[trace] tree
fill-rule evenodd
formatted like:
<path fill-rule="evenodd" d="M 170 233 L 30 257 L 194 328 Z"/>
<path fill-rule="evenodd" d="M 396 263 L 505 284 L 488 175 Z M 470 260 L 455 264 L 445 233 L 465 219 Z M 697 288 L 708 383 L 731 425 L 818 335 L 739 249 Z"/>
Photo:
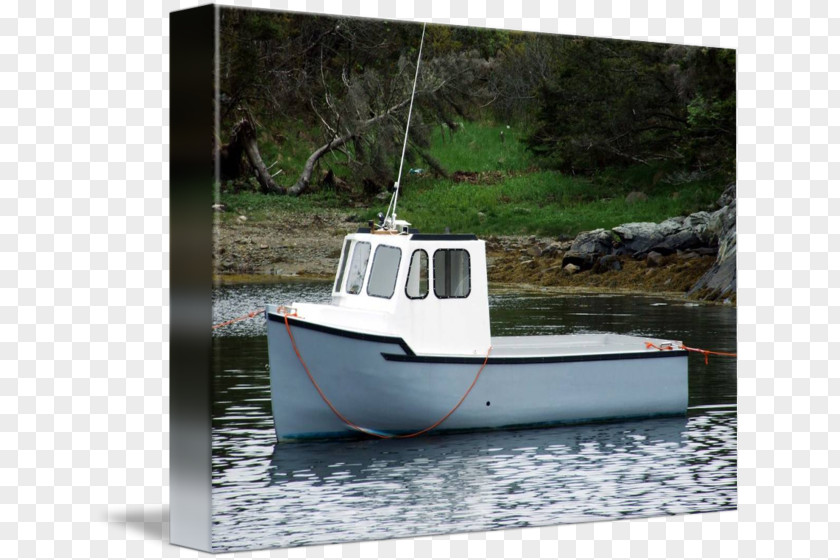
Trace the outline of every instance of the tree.
<path fill-rule="evenodd" d="M 692 168 L 714 165 L 719 170 L 734 170 L 734 53 L 730 51 L 648 43 L 594 39 L 564 40 L 551 62 L 551 71 L 541 83 L 537 95 L 539 108 L 538 122 L 528 140 L 530 148 L 565 171 L 589 173 L 609 165 L 620 166 L 668 161 Z"/>
<path fill-rule="evenodd" d="M 222 42 L 220 87 L 222 120 L 233 118 L 243 106 L 259 121 L 271 123 L 296 121 L 320 128 L 321 138 L 305 161 L 294 184 L 287 189 L 288 194 L 297 195 L 309 188 L 315 169 L 327 154 L 341 154 L 346 172 L 360 183 L 389 184 L 395 177 L 412 90 L 421 27 L 417 24 L 222 9 L 221 30 Z M 440 122 L 454 124 L 457 115 L 463 116 L 486 93 L 482 84 L 489 65 L 477 49 L 464 49 L 469 45 L 470 35 L 430 25 L 431 48 L 425 52 L 415 97 L 407 158 L 423 157 L 432 169 L 446 173 L 426 152 L 430 127 Z"/>

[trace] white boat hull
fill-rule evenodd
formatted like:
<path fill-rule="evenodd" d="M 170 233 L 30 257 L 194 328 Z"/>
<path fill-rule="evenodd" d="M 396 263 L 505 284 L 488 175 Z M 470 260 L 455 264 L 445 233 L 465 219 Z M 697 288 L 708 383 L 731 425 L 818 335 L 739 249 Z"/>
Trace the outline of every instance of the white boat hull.
<path fill-rule="evenodd" d="M 327 401 L 348 421 L 367 430 L 388 434 L 404 434 L 423 430 L 445 416 L 468 391 L 486 356 L 416 356 L 402 339 L 337 329 L 290 317 L 289 323 L 300 356 L 309 368 L 311 380 L 294 349 L 282 315 L 268 311 L 268 338 L 273 416 L 278 440 L 355 436 L 360 432 L 339 418 Z M 570 335 L 561 337 L 508 337 L 492 339 L 493 349 L 475 385 L 461 405 L 433 431 L 485 429 L 560 424 L 686 414 L 688 392 L 687 352 L 679 350 L 661 351 L 644 347 L 647 340 L 658 344 L 665 341 L 614 335 Z M 316 390 L 313 379 L 321 389 L 323 396 Z"/>

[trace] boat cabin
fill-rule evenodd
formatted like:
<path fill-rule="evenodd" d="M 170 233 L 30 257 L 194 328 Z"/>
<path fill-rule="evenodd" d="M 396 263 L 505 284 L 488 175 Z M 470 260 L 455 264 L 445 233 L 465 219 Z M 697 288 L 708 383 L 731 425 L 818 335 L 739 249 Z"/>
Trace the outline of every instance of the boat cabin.
<path fill-rule="evenodd" d="M 416 354 L 455 355 L 485 355 L 490 345 L 489 311 L 486 270 L 485 242 L 470 234 L 432 234 L 381 232 L 374 233 L 363 229 L 345 237 L 337 272 L 333 283 L 331 305 L 295 304 L 301 316 L 344 330 L 401 337 Z"/>

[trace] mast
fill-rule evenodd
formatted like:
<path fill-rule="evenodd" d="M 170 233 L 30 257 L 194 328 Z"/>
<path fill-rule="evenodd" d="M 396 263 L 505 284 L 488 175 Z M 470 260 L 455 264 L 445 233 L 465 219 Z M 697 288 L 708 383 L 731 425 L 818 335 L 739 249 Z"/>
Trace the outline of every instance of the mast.
<path fill-rule="evenodd" d="M 398 178 L 394 184 L 394 191 L 390 202 L 385 214 L 382 229 L 395 229 L 396 225 L 396 210 L 399 193 L 400 184 L 411 119 L 416 88 L 418 79 L 425 33 L 426 23 L 424 23 L 423 27 L 415 72 L 414 82 L 410 101 L 408 114 L 398 174 Z"/>

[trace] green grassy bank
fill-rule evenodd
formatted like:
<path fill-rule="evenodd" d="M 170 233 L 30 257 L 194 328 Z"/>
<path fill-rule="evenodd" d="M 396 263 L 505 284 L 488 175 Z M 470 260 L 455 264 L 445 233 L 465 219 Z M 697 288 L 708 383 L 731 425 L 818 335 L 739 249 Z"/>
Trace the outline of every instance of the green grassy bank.
<path fill-rule="evenodd" d="M 447 227 L 453 232 L 472 232 L 480 234 L 515 235 L 573 236 L 580 232 L 601 227 L 608 228 L 634 221 L 658 221 L 710 208 L 724 189 L 724 181 L 706 178 L 698 179 L 674 169 L 653 165 L 643 165 L 623 170 L 606 170 L 594 177 L 572 177 L 544 168 L 526 149 L 521 139 L 524 131 L 488 122 L 467 123 L 454 134 L 433 134 L 429 152 L 454 177 L 437 179 L 428 168 L 421 173 L 407 173 L 410 168 L 426 168 L 422 162 L 405 163 L 398 215 L 425 232 L 441 232 Z M 247 215 L 250 222 L 281 219 L 284 213 L 317 213 L 319 208 L 343 209 L 363 223 L 385 209 L 388 200 L 362 199 L 360 194 L 319 190 L 313 185 L 311 192 L 299 197 L 264 195 L 244 190 L 236 194 L 223 192 L 220 200 L 230 208 L 222 217 L 223 222 L 235 220 L 238 215 Z M 285 181 L 293 180 L 295 161 L 286 161 L 289 168 Z M 267 143 L 265 153 L 278 158 L 276 146 Z M 632 192 L 644 193 L 638 200 L 627 202 L 627 195 Z M 341 177 L 341 167 L 334 167 L 335 173 Z M 361 186 L 350 185 L 360 193 Z M 331 162 L 325 157 L 324 168 Z M 295 149 L 302 154 L 308 150 Z"/>

